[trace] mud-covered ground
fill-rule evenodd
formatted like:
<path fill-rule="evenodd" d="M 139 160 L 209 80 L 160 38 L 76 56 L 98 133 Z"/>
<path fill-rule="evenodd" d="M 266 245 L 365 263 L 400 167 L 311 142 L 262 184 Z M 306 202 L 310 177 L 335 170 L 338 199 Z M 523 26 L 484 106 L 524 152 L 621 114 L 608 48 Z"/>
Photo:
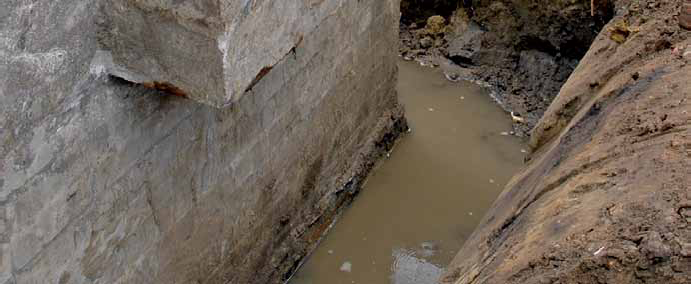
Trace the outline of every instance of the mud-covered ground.
<path fill-rule="evenodd" d="M 535 127 L 530 139 L 535 151 L 524 169 L 515 176 L 449 267 L 442 283 L 448 284 L 483 283 L 691 283 L 691 38 L 691 32 L 680 27 L 678 19 L 682 1 L 631 0 L 614 2 L 615 17 L 602 29 L 587 53 Z"/>
<path fill-rule="evenodd" d="M 443 68 L 451 80 L 465 79 L 472 80 L 488 87 L 497 101 L 507 110 L 520 117 L 515 125 L 515 133 L 524 137 L 536 123 L 587 50 L 590 44 L 612 13 L 612 9 L 605 4 L 591 16 L 590 1 L 586 0 L 569 1 L 537 0 L 520 2 L 505 0 L 498 1 L 480 0 L 471 1 L 431 0 L 403 0 L 402 5 L 401 39 L 400 52 L 404 58 Z M 443 18 L 444 23 L 441 28 L 428 24 L 426 18 L 435 13 Z"/>

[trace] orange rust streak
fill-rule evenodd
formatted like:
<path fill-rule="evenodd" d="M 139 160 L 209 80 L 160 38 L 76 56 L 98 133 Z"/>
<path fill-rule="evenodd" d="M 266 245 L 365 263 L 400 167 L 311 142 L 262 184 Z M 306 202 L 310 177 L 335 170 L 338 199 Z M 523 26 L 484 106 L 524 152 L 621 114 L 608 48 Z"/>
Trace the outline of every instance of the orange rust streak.
<path fill-rule="evenodd" d="M 151 89 L 155 89 L 172 95 L 181 97 L 186 98 L 188 97 L 186 93 L 181 89 L 167 82 L 161 82 L 156 81 L 152 82 L 146 82 L 141 84 L 146 87 Z"/>

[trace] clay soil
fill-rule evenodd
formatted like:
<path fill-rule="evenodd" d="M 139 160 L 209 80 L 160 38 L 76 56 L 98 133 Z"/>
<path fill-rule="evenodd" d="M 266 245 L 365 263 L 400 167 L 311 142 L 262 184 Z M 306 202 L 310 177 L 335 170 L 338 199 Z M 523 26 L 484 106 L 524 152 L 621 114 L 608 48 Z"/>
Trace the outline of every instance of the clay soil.
<path fill-rule="evenodd" d="M 599 33 L 582 59 L 537 123 L 530 138 L 534 151 L 525 168 L 514 177 L 449 267 L 441 283 L 691 283 L 691 48 L 690 31 L 680 27 L 678 19 L 682 1 L 631 0 L 612 2 L 614 16 Z"/>

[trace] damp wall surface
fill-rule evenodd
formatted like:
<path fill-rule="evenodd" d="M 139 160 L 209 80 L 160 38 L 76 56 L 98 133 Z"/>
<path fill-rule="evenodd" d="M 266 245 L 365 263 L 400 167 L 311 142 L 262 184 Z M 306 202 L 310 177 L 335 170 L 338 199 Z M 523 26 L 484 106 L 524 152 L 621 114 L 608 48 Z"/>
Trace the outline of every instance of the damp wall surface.
<path fill-rule="evenodd" d="M 9 1 L 0 3 L 0 251 L 0 283 L 278 283 L 288 278 L 344 205 L 356 194 L 360 183 L 379 156 L 406 127 L 395 94 L 397 30 L 399 11 L 397 0 L 259 1 L 226 4 L 222 1 Z M 210 76 L 196 77 L 198 72 L 209 72 Z"/>

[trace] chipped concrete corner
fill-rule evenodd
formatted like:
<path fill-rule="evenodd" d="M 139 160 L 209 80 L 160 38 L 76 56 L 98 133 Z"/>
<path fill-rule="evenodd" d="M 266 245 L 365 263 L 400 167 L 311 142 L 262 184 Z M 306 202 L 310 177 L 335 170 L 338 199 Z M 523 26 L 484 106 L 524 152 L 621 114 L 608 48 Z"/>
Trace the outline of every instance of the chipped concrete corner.
<path fill-rule="evenodd" d="M 341 7 L 344 1 L 159 1 L 137 0 L 133 1 L 117 0 L 105 2 L 98 24 L 101 29 L 99 37 L 107 73 L 131 82 L 177 89 L 178 93 L 197 101 L 216 107 L 223 107 L 237 101 L 271 70 L 273 66 L 295 51 L 305 36 L 311 33 L 327 18 L 335 14 Z"/>
<path fill-rule="evenodd" d="M 47 283 L 280 283 L 290 276 L 336 214 L 353 197 L 362 178 L 406 125 L 395 94 L 398 0 L 362 0 L 238 1 L 10 0 L 0 2 L 0 178 L 0 284 Z"/>

